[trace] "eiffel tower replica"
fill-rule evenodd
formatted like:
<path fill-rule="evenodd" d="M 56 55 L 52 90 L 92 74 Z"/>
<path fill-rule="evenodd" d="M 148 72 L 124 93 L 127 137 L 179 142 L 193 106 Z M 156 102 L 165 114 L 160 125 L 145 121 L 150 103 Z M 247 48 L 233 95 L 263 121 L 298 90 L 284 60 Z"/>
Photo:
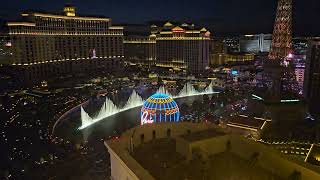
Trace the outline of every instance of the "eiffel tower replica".
<path fill-rule="evenodd" d="M 260 112 L 257 114 L 262 114 L 262 112 L 269 114 L 269 118 L 278 121 L 284 119 L 299 119 L 303 118 L 305 111 L 304 105 L 298 95 L 298 92 L 294 90 L 297 85 L 294 70 L 293 63 L 290 63 L 290 57 L 292 52 L 292 0 L 278 0 L 278 4 L 276 17 L 274 27 L 271 48 L 268 58 L 265 59 L 264 64 L 263 83 L 263 87 L 253 93 L 251 98 L 256 102 L 251 103 L 249 108 L 254 110 L 258 108 Z M 287 117 L 284 115 L 292 115 Z"/>
<path fill-rule="evenodd" d="M 284 75 L 289 75 L 285 72 L 292 72 L 292 67 L 286 67 L 285 60 L 289 57 L 292 52 L 292 0 L 279 0 L 278 3 L 277 12 L 274 27 L 272 39 L 271 49 L 267 60 L 265 61 L 264 66 L 265 72 L 265 76 L 270 79 L 272 83 L 267 95 L 267 100 L 272 101 L 281 101 L 283 90 L 284 92 L 282 81 Z M 284 78 L 287 80 L 290 78 Z"/>

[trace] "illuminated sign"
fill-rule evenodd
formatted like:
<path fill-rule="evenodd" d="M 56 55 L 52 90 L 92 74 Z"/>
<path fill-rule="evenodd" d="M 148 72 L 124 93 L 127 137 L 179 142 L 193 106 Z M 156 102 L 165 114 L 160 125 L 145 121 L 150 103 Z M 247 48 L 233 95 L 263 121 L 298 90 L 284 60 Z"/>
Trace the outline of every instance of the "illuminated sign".
<path fill-rule="evenodd" d="M 177 103 L 173 100 L 172 96 L 166 94 L 160 93 L 156 93 L 148 98 L 144 103 L 141 109 L 141 125 L 146 124 L 162 122 L 178 122 L 180 117 L 180 114 L 179 109 Z"/>
<path fill-rule="evenodd" d="M 233 70 L 232 69 L 231 74 L 235 76 L 238 75 L 238 71 L 237 70 Z"/>
<path fill-rule="evenodd" d="M 151 115 L 151 112 L 150 115 L 148 111 L 144 111 L 142 115 L 141 116 L 141 125 L 146 124 L 150 124 L 154 122 Z"/>

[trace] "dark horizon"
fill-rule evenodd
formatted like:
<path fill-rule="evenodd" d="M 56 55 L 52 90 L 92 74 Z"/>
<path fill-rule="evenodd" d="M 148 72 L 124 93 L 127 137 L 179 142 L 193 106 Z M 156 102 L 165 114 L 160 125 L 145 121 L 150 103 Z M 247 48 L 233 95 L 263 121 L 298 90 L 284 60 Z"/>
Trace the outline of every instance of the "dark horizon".
<path fill-rule="evenodd" d="M 277 0 L 263 0 L 259 1 L 253 0 L 245 0 L 241 1 L 233 0 L 228 1 L 222 0 L 203 0 L 200 4 L 190 0 L 180 1 L 172 1 L 164 0 L 160 2 L 149 0 L 142 0 L 133 2 L 128 0 L 112 0 L 108 2 L 101 0 L 83 1 L 75 0 L 71 3 L 76 6 L 78 14 L 101 15 L 112 18 L 114 24 L 146 24 L 147 22 L 156 20 L 163 21 L 169 20 L 176 21 L 188 21 L 208 28 L 215 34 L 221 35 L 224 34 L 240 34 L 263 33 L 272 33 L 277 4 Z M 315 17 L 320 17 L 320 1 L 314 0 L 299 1 L 294 0 L 293 23 L 293 31 L 295 36 L 315 36 L 320 35 L 320 25 L 315 21 Z M 57 13 L 62 12 L 63 6 L 70 1 L 60 0 L 48 3 L 48 2 L 36 0 L 31 0 L 27 2 L 23 2 L 16 0 L 12 0 L 2 4 L 0 11 L 0 18 L 7 20 L 12 20 L 19 18 L 20 12 L 31 9 Z"/>

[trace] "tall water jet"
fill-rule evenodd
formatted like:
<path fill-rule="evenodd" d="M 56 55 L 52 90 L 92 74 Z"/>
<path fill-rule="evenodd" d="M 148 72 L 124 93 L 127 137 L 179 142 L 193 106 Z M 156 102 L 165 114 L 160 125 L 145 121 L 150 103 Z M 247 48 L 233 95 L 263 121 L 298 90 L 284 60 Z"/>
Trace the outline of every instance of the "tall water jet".
<path fill-rule="evenodd" d="M 106 118 L 116 114 L 133 108 L 138 107 L 143 105 L 143 100 L 141 96 L 135 91 L 133 91 L 127 102 L 123 108 L 119 108 L 108 98 L 107 97 L 105 102 L 101 108 L 98 114 L 95 118 L 91 118 L 85 111 L 81 106 L 81 117 L 82 125 L 79 129 L 81 130 L 93 124 Z M 213 83 L 211 82 L 210 84 L 204 91 L 200 92 L 195 89 L 192 84 L 188 83 L 184 85 L 183 89 L 181 90 L 177 96 L 173 96 L 173 98 L 179 98 L 208 94 L 220 93 L 213 90 Z M 163 86 L 159 88 L 157 92 L 170 95 L 170 94 Z"/>
<path fill-rule="evenodd" d="M 142 106 L 143 102 L 143 100 L 141 96 L 134 90 L 133 91 L 127 102 L 122 110 L 125 110 L 137 107 Z"/>
<path fill-rule="evenodd" d="M 173 97 L 169 92 L 167 89 L 166 90 L 164 86 L 160 86 L 158 90 L 157 89 L 157 93 L 164 94 L 166 94 Z"/>
<path fill-rule="evenodd" d="M 81 105 L 81 121 L 82 123 L 80 128 L 79 129 L 82 127 L 86 127 L 92 124 L 93 122 L 93 120 L 89 115 L 83 108 Z"/>
<path fill-rule="evenodd" d="M 118 107 L 108 98 L 107 97 L 104 105 L 104 106 L 99 113 L 98 117 L 94 119 L 99 120 L 100 120 L 104 118 L 108 117 L 117 113 L 120 111 Z M 100 114 L 100 118 L 99 116 Z"/>
<path fill-rule="evenodd" d="M 199 92 L 194 88 L 192 84 L 188 83 L 186 84 L 185 84 L 183 88 L 180 92 L 177 97 L 186 97 L 191 96 L 198 95 L 201 93 Z"/>
<path fill-rule="evenodd" d="M 107 112 L 107 98 L 106 100 L 103 104 L 98 113 L 96 117 L 96 119 L 100 119 L 104 117 L 106 112 Z"/>
<path fill-rule="evenodd" d="M 209 86 L 205 88 L 207 89 L 205 89 L 204 93 L 209 94 L 210 93 L 214 93 L 213 86 L 213 82 L 211 81 L 212 82 L 208 85 Z"/>

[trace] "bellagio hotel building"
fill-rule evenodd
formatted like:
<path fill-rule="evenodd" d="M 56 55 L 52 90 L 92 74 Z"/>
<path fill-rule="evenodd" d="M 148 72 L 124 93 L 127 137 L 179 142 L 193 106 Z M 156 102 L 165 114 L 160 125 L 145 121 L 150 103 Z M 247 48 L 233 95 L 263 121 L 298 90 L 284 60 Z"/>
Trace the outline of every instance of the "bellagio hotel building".
<path fill-rule="evenodd" d="M 91 73 L 99 70 L 112 71 L 118 69 L 124 57 L 123 42 L 123 27 L 116 26 L 112 26 L 110 18 L 81 16 L 76 15 L 75 7 L 71 6 L 64 6 L 64 13 L 60 15 L 37 12 L 25 12 L 21 14 L 23 21 L 11 22 L 7 22 L 9 38 L 11 42 L 11 48 L 12 56 L 8 64 L 12 66 L 22 73 L 23 81 L 28 84 L 33 84 L 49 78 L 80 73 Z"/>

